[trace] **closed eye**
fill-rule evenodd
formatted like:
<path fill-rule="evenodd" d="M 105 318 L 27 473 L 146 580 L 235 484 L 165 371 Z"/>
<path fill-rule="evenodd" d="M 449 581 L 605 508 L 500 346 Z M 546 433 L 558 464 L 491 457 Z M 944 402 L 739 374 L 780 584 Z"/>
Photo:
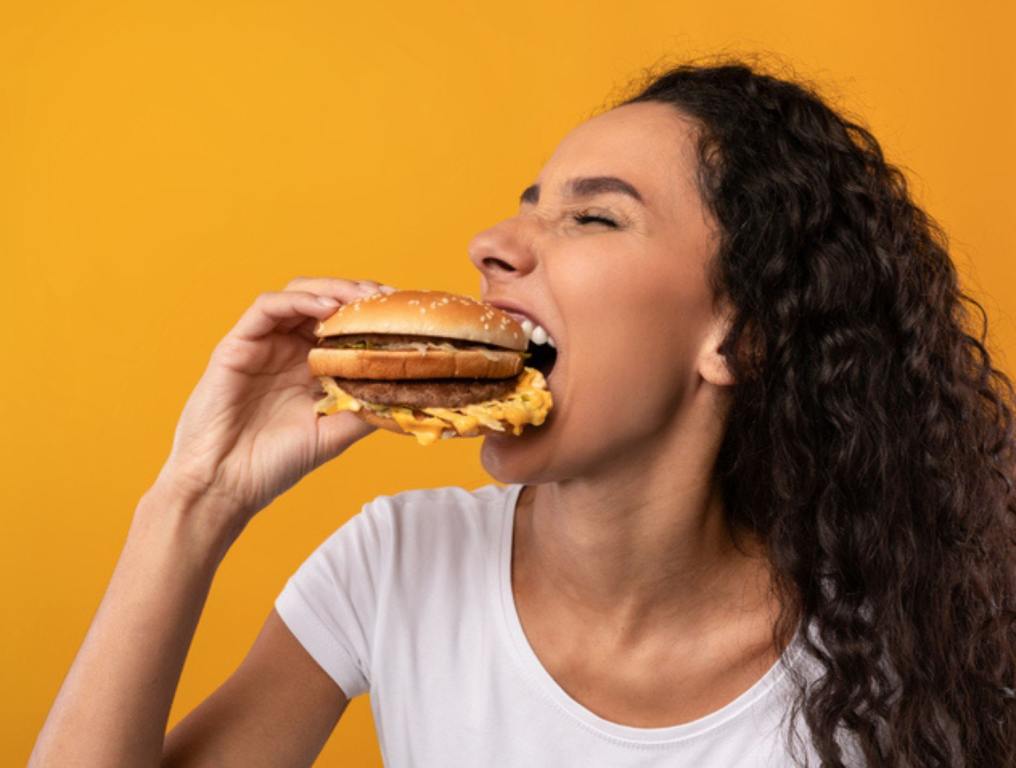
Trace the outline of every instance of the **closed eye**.
<path fill-rule="evenodd" d="M 582 224 L 595 222 L 603 224 L 616 229 L 618 226 L 617 222 L 609 218 L 602 216 L 583 213 L 574 214 L 574 219 L 577 223 Z"/>

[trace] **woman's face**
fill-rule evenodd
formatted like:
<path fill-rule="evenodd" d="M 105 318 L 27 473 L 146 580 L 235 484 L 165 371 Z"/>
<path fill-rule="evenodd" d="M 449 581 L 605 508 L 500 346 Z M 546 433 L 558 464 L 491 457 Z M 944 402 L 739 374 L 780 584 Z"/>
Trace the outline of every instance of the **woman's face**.
<path fill-rule="evenodd" d="M 587 477 L 674 429 L 691 393 L 708 378 L 721 385 L 708 349 L 716 324 L 704 269 L 714 246 L 712 220 L 702 206 L 695 184 L 696 163 L 693 125 L 670 106 L 659 103 L 638 103 L 619 107 L 584 122 L 566 136 L 520 201 L 519 213 L 476 235 L 469 245 L 470 259 L 480 271 L 483 299 L 524 314 L 543 327 L 554 340 L 558 355 L 548 381 L 555 405 L 543 427 L 525 429 L 522 436 L 489 436 L 481 453 L 484 466 L 498 481 L 536 483 Z"/>

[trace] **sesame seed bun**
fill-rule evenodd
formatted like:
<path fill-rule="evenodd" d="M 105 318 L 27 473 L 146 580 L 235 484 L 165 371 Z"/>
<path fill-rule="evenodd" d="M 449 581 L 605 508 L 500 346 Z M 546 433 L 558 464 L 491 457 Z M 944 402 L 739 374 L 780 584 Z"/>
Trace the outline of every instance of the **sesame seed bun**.
<path fill-rule="evenodd" d="M 403 334 L 442 337 L 493 345 L 511 350 L 524 351 L 528 342 L 519 323 L 510 315 L 497 308 L 470 298 L 440 291 L 406 290 L 388 294 L 378 293 L 344 304 L 331 316 L 318 322 L 314 332 L 317 337 L 366 333 L 377 334 Z"/>

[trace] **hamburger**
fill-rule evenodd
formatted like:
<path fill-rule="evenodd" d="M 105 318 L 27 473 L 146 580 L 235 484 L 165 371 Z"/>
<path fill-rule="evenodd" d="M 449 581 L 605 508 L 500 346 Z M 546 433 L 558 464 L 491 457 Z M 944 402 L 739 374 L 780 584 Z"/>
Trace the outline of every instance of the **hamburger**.
<path fill-rule="evenodd" d="M 553 404 L 541 370 L 526 366 L 528 334 L 514 317 L 494 306 L 442 291 L 404 290 L 387 294 L 378 293 L 341 305 L 334 314 L 316 324 L 314 335 L 319 338 L 307 357 L 310 370 L 320 383 L 325 396 L 315 403 L 315 413 L 322 415 L 349 410 L 370 424 L 402 434 L 413 434 L 422 446 L 441 438 L 477 436 L 488 433 L 521 434 L 525 425 L 541 426 Z"/>

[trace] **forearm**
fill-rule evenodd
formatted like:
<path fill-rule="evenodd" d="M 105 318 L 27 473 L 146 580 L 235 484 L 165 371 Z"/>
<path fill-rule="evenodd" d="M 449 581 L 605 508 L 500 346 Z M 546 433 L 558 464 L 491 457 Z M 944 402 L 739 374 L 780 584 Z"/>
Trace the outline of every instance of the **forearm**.
<path fill-rule="evenodd" d="M 60 690 L 36 744 L 30 763 L 32 767 L 112 765 L 153 766 L 159 765 L 168 716 L 182 667 L 218 564 L 237 532 L 224 522 L 230 518 L 223 509 L 213 508 L 214 500 L 187 500 L 157 484 L 139 502 L 122 552 L 93 622 Z"/>

